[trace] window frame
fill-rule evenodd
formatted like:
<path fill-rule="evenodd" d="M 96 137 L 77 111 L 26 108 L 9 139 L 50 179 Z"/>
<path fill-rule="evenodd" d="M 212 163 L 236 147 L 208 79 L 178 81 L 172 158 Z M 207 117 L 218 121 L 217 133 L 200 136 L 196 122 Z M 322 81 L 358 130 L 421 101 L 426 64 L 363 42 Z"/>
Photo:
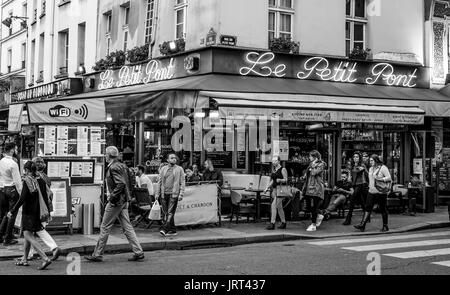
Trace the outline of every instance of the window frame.
<path fill-rule="evenodd" d="M 128 30 L 124 30 L 123 39 L 123 51 L 126 52 L 128 48 L 129 31 Z"/>
<path fill-rule="evenodd" d="M 27 46 L 27 44 L 28 43 L 25 42 L 21 43 L 21 69 L 25 69 L 26 65 Z"/>
<path fill-rule="evenodd" d="M 367 33 L 366 35 L 368 19 L 367 18 L 367 2 L 368 1 L 364 0 L 364 18 L 355 16 L 355 10 L 356 0 L 350 0 L 350 15 L 347 15 L 347 8 L 345 8 L 346 17 L 345 22 L 345 26 L 349 23 L 350 28 L 350 38 L 347 38 L 347 31 L 345 27 L 345 47 L 346 55 L 347 57 L 355 48 L 354 43 L 355 45 L 355 25 L 363 25 L 363 47 L 360 49 L 363 50 L 367 47 Z M 350 42 L 349 50 L 347 53 L 347 45 L 346 47 L 347 42 Z M 347 1 L 346 4 L 347 6 Z"/>
<path fill-rule="evenodd" d="M 111 35 L 112 31 L 112 12 L 111 10 L 109 11 L 104 13 L 105 19 L 105 26 L 106 30 L 105 31 L 105 35 Z"/>
<path fill-rule="evenodd" d="M 175 39 L 186 39 L 187 27 L 187 7 L 188 5 L 187 0 L 176 0 L 176 3 L 174 7 L 175 14 L 174 12 L 175 20 L 175 31 L 174 33 Z M 178 23 L 178 13 L 179 11 L 183 11 L 183 21 L 182 23 Z M 178 37 L 177 32 L 178 27 L 182 24 L 183 29 L 181 37 Z"/>
<path fill-rule="evenodd" d="M 6 61 L 7 69 L 7 73 L 11 73 L 12 71 L 12 47 L 8 47 L 10 48 L 7 48 L 7 63 Z"/>
<path fill-rule="evenodd" d="M 145 41 L 144 39 L 145 44 L 152 42 L 153 38 L 154 23 L 156 7 L 156 1 L 154 0 L 147 0 L 146 16 L 145 31 Z"/>
<path fill-rule="evenodd" d="M 269 47 L 271 40 L 269 35 L 272 31 L 275 38 L 280 38 L 280 34 L 290 34 L 290 40 L 293 40 L 294 36 L 294 18 L 295 14 L 294 3 L 295 0 L 291 0 L 291 8 L 281 6 L 281 0 L 275 0 L 275 6 L 268 4 L 268 21 L 271 13 L 275 14 L 274 21 L 274 30 L 271 30 L 268 22 L 268 35 Z M 284 31 L 281 30 L 281 19 L 282 15 L 290 15 L 290 32 Z"/>

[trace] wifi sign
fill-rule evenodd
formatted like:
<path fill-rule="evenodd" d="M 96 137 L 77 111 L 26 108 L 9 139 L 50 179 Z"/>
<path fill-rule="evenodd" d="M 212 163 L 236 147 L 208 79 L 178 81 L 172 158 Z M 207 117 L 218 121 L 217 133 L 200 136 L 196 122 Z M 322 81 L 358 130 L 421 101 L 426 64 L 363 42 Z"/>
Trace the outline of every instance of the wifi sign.
<path fill-rule="evenodd" d="M 74 114 L 79 116 L 83 118 L 83 119 L 87 119 L 89 113 L 88 110 L 87 106 L 84 103 L 81 108 L 75 110 L 74 113 Z"/>

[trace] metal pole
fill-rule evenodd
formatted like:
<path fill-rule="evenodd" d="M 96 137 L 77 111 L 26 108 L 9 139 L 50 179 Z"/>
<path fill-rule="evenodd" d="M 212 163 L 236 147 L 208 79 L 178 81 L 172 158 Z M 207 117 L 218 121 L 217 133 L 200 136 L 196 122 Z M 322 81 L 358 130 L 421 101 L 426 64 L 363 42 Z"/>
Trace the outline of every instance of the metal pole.
<path fill-rule="evenodd" d="M 422 133 L 423 137 L 422 154 L 422 161 L 423 189 L 422 193 L 423 195 L 423 201 L 422 203 L 423 207 L 423 212 L 425 212 L 426 207 L 426 157 L 426 131 L 423 131 Z"/>

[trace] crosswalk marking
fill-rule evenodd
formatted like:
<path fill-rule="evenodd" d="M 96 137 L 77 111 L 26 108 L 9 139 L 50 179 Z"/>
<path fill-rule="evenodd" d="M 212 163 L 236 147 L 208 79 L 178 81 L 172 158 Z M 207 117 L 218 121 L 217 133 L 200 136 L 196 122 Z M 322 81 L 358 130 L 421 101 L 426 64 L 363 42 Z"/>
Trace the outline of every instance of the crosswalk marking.
<path fill-rule="evenodd" d="M 383 250 L 390 249 L 402 248 L 415 247 L 425 246 L 440 245 L 450 244 L 450 239 L 443 239 L 439 240 L 428 240 L 416 241 L 396 243 L 380 244 L 362 246 L 348 247 L 343 247 L 342 249 L 354 251 L 358 252 L 367 251 Z"/>
<path fill-rule="evenodd" d="M 441 249 L 425 250 L 418 251 L 414 251 L 398 253 L 393 253 L 383 254 L 383 255 L 391 257 L 399 258 L 404 259 L 418 258 L 435 256 L 446 255 L 450 255 L 450 248 L 445 248 Z"/>
<path fill-rule="evenodd" d="M 399 235 L 385 235 L 381 237 L 364 238 L 354 239 L 344 239 L 327 241 L 309 242 L 307 244 L 322 246 L 335 245 L 344 244 L 359 243 L 374 242 L 383 241 L 390 240 L 388 241 L 395 240 L 409 239 L 420 238 L 424 238 L 444 236 L 450 236 L 450 231 L 446 231 L 444 232 L 427 233 L 421 234 Z"/>
<path fill-rule="evenodd" d="M 439 265 L 443 266 L 450 267 L 450 261 L 442 261 L 440 262 L 432 262 L 432 264 Z"/>

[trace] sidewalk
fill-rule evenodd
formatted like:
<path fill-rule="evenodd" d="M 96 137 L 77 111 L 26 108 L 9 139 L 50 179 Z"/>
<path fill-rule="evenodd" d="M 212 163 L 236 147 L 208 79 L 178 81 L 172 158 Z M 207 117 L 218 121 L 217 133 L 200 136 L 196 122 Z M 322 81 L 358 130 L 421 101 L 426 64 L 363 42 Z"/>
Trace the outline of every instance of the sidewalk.
<path fill-rule="evenodd" d="M 380 214 L 374 214 L 364 233 L 358 232 L 351 226 L 342 226 L 343 219 L 335 217 L 322 223 L 317 232 L 305 232 L 310 222 L 306 220 L 288 223 L 287 230 L 266 231 L 267 222 L 257 223 L 235 223 L 223 222 L 221 228 L 213 225 L 203 226 L 196 229 L 179 230 L 177 236 L 168 238 L 160 236 L 157 225 L 148 230 L 139 228 L 136 232 L 145 251 L 172 249 L 184 250 L 199 247 L 230 246 L 245 244 L 306 239 L 317 239 L 348 236 L 403 233 L 403 232 L 436 228 L 450 227 L 447 207 L 438 207 L 435 213 L 418 213 L 416 217 L 393 214 L 389 216 L 390 231 L 386 233 L 379 232 L 382 223 Z M 95 247 L 98 235 L 87 236 L 78 234 L 71 235 L 53 235 L 54 238 L 65 254 L 76 251 L 80 254 L 90 254 Z M 116 226 L 109 238 L 106 252 L 127 252 L 131 251 L 127 241 L 120 228 Z M 21 256 L 23 252 L 23 239 L 19 239 L 19 244 L 8 247 L 0 246 L 0 260 L 6 260 Z M 361 213 L 357 211 L 352 224 L 357 224 L 361 219 Z"/>

